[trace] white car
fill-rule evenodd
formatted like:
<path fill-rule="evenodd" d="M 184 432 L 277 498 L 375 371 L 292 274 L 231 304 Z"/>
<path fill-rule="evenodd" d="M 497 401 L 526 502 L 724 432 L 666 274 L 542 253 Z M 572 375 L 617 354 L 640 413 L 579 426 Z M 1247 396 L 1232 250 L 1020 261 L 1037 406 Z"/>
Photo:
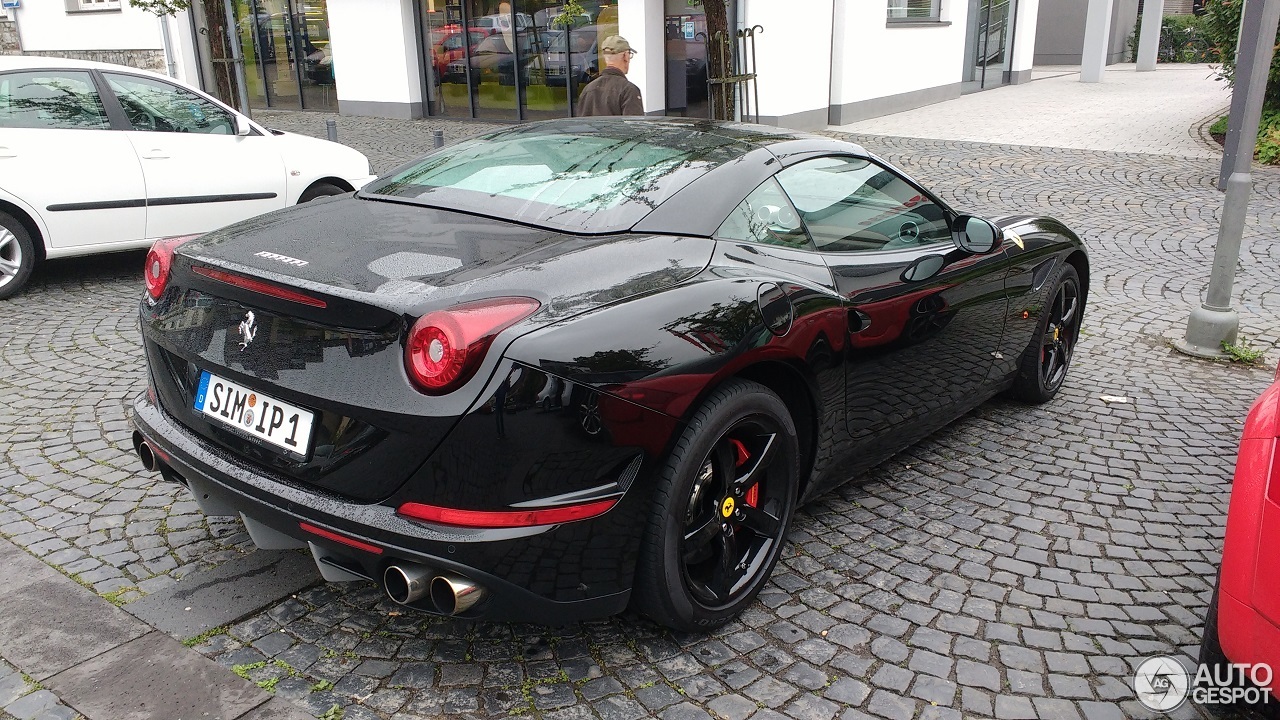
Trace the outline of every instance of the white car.
<path fill-rule="evenodd" d="M 364 154 L 340 144 L 268 129 L 203 93 L 164 76 L 123 66 L 45 57 L 4 56 L 0 58 L 0 300 L 16 294 L 39 260 L 147 247 L 156 239 L 202 233 L 276 209 L 320 197 L 353 191 L 373 179 L 372 167 Z"/>

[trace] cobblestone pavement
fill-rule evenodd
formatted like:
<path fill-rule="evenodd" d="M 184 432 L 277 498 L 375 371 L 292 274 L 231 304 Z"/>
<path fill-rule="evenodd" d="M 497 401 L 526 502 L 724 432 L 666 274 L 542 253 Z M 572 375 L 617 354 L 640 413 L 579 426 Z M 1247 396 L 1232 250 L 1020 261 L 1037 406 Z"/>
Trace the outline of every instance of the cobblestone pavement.
<path fill-rule="evenodd" d="M 1045 212 L 1080 230 L 1091 245 L 1093 273 L 1083 335 L 1067 386 L 1055 401 L 1037 408 L 996 400 L 800 512 L 785 555 L 761 599 L 740 620 L 711 635 L 672 635 L 633 615 L 561 628 L 435 620 L 401 611 L 368 584 L 315 586 L 192 643 L 199 650 L 320 716 L 340 705 L 346 719 L 521 715 L 546 718 L 795 718 L 1143 718 L 1128 685 L 1137 660 L 1158 653 L 1194 653 L 1218 559 L 1237 436 L 1248 406 L 1269 380 L 1271 371 L 1193 361 L 1168 350 L 1207 278 L 1221 196 L 1212 186 L 1218 167 L 1208 159 L 865 136 L 854 139 L 905 167 L 961 209 L 983 212 Z M 0 533 L 116 602 L 125 602 L 198 568 L 249 550 L 238 522 L 204 520 L 180 491 L 141 471 L 130 451 L 123 404 L 143 387 L 135 316 L 140 253 L 47 264 L 33 279 L 28 292 L 5 304 L 0 340 Z M 1237 287 L 1244 332 L 1275 361 L 1280 301 L 1280 171 L 1260 170 Z M 372 123 L 357 145 L 390 162 L 430 147 L 430 123 Z M 311 124 L 323 135 L 323 116 L 295 115 L 268 124 Z M 1126 396 L 1126 403 L 1103 403 L 1103 394 Z M 1195 717 L 1199 710 L 1185 706 L 1174 717 Z"/>
<path fill-rule="evenodd" d="M 30 678 L 24 675 L 10 664 L 0 661 L 0 720 L 84 720 L 81 716 L 60 702 L 59 698 Z"/>
<path fill-rule="evenodd" d="M 998 88 L 896 114 L 871 119 L 832 129 L 851 132 L 942 139 L 1210 158 L 1222 156 L 1217 144 L 1206 144 L 1194 129 L 1202 120 L 1216 120 L 1231 102 L 1226 83 L 1217 80 L 1209 64 L 1160 64 L 1155 72 L 1136 73 L 1133 63 L 1109 66 L 1102 83 L 1080 83 L 1078 67 L 1050 66 L 1034 69 L 1033 82 Z"/>

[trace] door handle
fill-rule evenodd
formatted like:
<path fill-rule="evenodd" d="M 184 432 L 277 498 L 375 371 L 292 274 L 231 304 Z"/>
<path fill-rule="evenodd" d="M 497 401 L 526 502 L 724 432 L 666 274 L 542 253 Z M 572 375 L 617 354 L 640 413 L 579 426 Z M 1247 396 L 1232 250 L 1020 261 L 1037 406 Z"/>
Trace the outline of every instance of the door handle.
<path fill-rule="evenodd" d="M 140 156 L 145 159 L 169 159 L 169 155 L 165 154 L 164 150 L 158 149 L 152 149 L 152 150 Z"/>
<path fill-rule="evenodd" d="M 10 158 L 17 157 L 17 152 L 7 147 L 0 146 L 0 158 Z"/>

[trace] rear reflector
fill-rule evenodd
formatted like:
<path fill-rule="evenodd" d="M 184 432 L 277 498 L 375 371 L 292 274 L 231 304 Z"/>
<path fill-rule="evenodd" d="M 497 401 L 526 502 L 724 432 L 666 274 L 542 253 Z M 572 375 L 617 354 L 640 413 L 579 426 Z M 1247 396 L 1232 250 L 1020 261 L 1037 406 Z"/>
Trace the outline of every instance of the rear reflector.
<path fill-rule="evenodd" d="M 301 529 L 307 532 L 339 543 L 375 554 L 382 554 L 383 550 L 379 547 L 320 528 L 309 524 L 305 522 L 300 522 L 299 525 Z"/>
<path fill-rule="evenodd" d="M 551 508 L 510 511 L 476 511 L 447 508 L 416 503 L 405 503 L 398 508 L 397 512 L 405 517 L 447 525 L 476 528 L 506 528 L 550 525 L 591 518 L 605 513 L 617 503 L 617 497 L 583 504 Z"/>
<path fill-rule="evenodd" d="M 318 308 L 326 308 L 326 302 L 315 297 L 271 283 L 224 271 L 202 266 L 194 266 L 192 269 L 195 273 L 226 284 L 273 297 Z"/>

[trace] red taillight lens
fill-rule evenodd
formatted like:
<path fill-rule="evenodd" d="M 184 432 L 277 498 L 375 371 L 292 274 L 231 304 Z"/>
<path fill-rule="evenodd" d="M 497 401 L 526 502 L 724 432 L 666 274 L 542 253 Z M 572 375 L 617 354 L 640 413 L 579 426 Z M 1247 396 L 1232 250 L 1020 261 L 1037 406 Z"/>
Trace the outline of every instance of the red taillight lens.
<path fill-rule="evenodd" d="M 582 504 L 549 508 L 508 511 L 478 511 L 454 509 L 409 502 L 401 505 L 397 510 L 398 514 L 411 518 L 447 525 L 476 528 L 500 528 L 531 527 L 556 524 L 592 518 L 604 514 L 618 502 L 617 497 Z"/>
<path fill-rule="evenodd" d="M 199 236 L 195 235 L 188 235 L 160 239 L 155 242 L 146 257 L 144 269 L 144 281 L 149 296 L 153 299 L 158 299 L 167 285 L 176 248 L 182 244 Z"/>
<path fill-rule="evenodd" d="M 459 305 L 447 310 L 431 312 L 418 320 L 411 329 L 406 347 L 405 363 L 410 378 L 423 393 L 435 395 L 444 394 L 462 385 L 473 375 L 494 337 L 504 329 L 534 313 L 541 306 L 537 300 L 523 297 L 504 297 Z"/>

